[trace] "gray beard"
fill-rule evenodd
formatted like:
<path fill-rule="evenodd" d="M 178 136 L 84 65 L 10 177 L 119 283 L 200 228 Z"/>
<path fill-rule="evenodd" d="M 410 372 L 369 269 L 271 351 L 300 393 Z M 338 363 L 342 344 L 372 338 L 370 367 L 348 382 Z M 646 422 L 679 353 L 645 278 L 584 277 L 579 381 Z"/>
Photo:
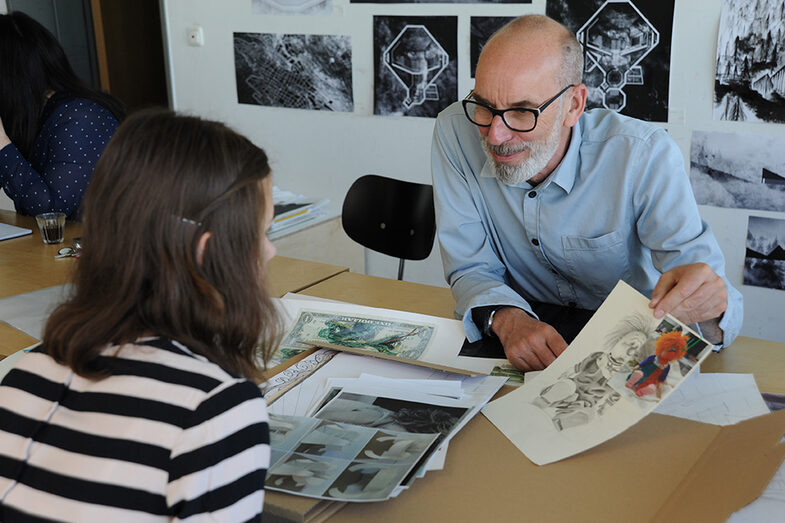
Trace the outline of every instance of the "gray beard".
<path fill-rule="evenodd" d="M 494 173 L 498 180 L 507 185 L 516 185 L 528 181 L 542 171 L 555 154 L 560 144 L 560 126 L 555 124 L 550 134 L 544 141 L 527 142 L 517 145 L 495 145 L 489 144 L 486 137 L 482 137 L 482 146 L 488 158 L 494 166 Z M 518 165 L 512 165 L 496 161 L 491 154 L 491 152 L 502 155 L 507 155 L 524 150 L 529 150 L 529 157 Z"/>

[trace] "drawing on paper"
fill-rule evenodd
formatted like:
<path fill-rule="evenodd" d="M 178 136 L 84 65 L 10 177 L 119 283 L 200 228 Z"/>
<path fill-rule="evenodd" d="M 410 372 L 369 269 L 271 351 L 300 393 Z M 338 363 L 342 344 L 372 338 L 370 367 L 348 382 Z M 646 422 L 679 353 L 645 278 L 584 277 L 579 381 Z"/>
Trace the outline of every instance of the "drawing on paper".
<path fill-rule="evenodd" d="M 361 349 L 404 358 L 417 360 L 422 358 L 436 334 L 436 328 L 432 325 L 386 320 L 381 318 L 359 316 L 339 315 L 302 309 L 281 343 L 279 348 L 299 350 L 309 347 L 306 343 L 328 343 L 349 348 Z"/>
<path fill-rule="evenodd" d="M 722 207 L 753 209 L 785 212 L 785 138 L 778 135 L 759 135 L 694 131 L 692 135 L 692 143 L 690 159 L 690 179 L 697 203 Z"/>
<path fill-rule="evenodd" d="M 547 0 L 546 13 L 573 30 L 584 49 L 584 82 L 589 89 L 587 108 L 602 107 L 631 116 L 651 121 L 667 121 L 668 88 L 670 67 L 670 43 L 672 28 L 674 0 L 591 0 L 583 2 L 569 2 L 565 0 Z"/>
<path fill-rule="evenodd" d="M 714 347 L 677 319 L 669 315 L 657 320 L 649 307 L 650 299 L 620 281 L 568 348 L 550 365 L 533 379 L 510 393 L 488 404 L 482 411 L 507 437 L 535 463 L 541 465 L 562 459 L 600 444 L 629 428 L 653 410 L 679 386 L 709 354 Z"/>
<path fill-rule="evenodd" d="M 332 14 L 332 0 L 252 0 L 252 12 L 259 14 L 288 15 L 328 15 Z"/>
<path fill-rule="evenodd" d="M 750 216 L 748 222 L 748 228 L 743 278 L 744 285 L 748 285 L 773 289 L 785 290 L 785 219 Z"/>
<path fill-rule="evenodd" d="M 679 383 L 709 345 L 692 334 L 682 332 L 681 326 L 664 318 L 652 328 L 652 318 L 639 314 L 624 317 L 608 334 L 605 339 L 607 350 L 592 352 L 556 381 L 543 388 L 532 403 L 547 413 L 556 429 L 560 431 L 587 424 L 604 413 L 624 396 L 629 400 L 659 400 L 664 392 L 663 387 L 673 387 Z"/>
<path fill-rule="evenodd" d="M 434 117 L 457 98 L 457 17 L 420 17 L 374 16 L 374 55 L 375 67 L 374 114 Z"/>
<path fill-rule="evenodd" d="M 291 108 L 353 112 L 351 41 L 349 36 L 254 33 L 234 33 L 235 68 L 238 103 Z"/>
<path fill-rule="evenodd" d="M 718 34 L 713 119 L 739 121 L 764 122 L 785 122 L 785 4 L 780 0 L 724 0 Z"/>

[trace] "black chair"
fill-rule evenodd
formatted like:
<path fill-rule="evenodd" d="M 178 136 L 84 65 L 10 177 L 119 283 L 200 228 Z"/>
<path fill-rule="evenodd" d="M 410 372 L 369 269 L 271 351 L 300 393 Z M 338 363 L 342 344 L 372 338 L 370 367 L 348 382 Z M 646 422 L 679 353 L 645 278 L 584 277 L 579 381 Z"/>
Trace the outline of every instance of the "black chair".
<path fill-rule="evenodd" d="M 366 175 L 357 179 L 349 189 L 343 203 L 342 216 L 342 224 L 345 231 L 351 239 L 368 248 L 387 255 L 399 258 L 398 279 L 402 280 L 404 260 L 422 260 L 429 256 L 432 249 L 436 229 L 432 186 L 399 180 L 376 175 Z"/>

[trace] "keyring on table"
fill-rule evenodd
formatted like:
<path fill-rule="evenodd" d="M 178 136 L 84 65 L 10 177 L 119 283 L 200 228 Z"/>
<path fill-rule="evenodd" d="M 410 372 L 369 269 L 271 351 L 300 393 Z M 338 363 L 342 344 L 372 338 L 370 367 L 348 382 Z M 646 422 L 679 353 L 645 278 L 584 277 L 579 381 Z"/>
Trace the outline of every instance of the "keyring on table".
<path fill-rule="evenodd" d="M 54 258 L 77 257 L 78 255 L 78 251 L 72 247 L 63 247 L 58 250 L 57 256 L 56 254 Z"/>

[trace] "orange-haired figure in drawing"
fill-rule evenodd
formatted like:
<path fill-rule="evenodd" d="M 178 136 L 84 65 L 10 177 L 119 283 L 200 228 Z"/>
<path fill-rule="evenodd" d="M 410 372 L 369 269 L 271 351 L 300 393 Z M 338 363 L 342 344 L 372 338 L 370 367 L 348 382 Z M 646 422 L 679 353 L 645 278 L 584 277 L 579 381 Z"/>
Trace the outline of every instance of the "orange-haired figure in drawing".
<path fill-rule="evenodd" d="M 679 360 L 686 354 L 688 346 L 688 336 L 678 331 L 673 331 L 661 335 L 656 341 L 655 348 L 655 354 L 641 361 L 636 370 L 631 373 L 626 383 L 626 387 L 632 389 L 639 398 L 656 392 L 659 397 L 661 384 L 666 380 L 670 367 L 670 362 Z"/>

